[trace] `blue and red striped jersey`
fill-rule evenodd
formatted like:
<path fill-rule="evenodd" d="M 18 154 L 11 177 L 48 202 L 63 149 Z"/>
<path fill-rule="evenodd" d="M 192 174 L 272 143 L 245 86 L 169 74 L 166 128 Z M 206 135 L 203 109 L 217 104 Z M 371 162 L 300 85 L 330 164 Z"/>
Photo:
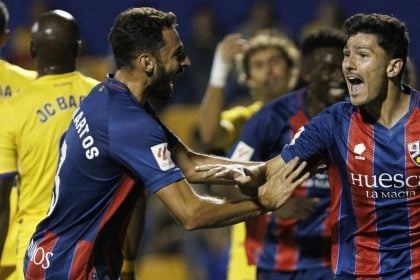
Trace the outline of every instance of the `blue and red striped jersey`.
<path fill-rule="evenodd" d="M 27 250 L 25 260 L 25 279 L 118 279 L 122 264 L 122 245 L 134 205 L 140 191 L 145 187 L 151 192 L 155 192 L 171 183 L 185 177 L 171 159 L 169 149 L 179 141 L 158 119 L 149 105 L 141 106 L 125 85 L 115 80 L 110 76 L 105 82 L 97 85 L 84 100 L 73 116 L 70 126 L 61 142 L 60 155 L 51 204 L 46 218 L 38 225 Z"/>
<path fill-rule="evenodd" d="M 410 104 L 408 112 L 390 129 L 368 117 L 362 109 L 345 102 L 334 105 L 312 119 L 289 145 L 284 148 L 281 154 L 286 161 L 296 156 L 309 161 L 321 158 L 327 159 L 331 189 L 332 267 L 338 279 L 374 278 L 389 279 L 420 279 L 420 111 L 420 93 L 404 85 L 404 92 L 410 95 Z"/>
<path fill-rule="evenodd" d="M 250 263 L 256 264 L 258 268 L 287 272 L 292 271 L 330 266 L 330 227 L 327 220 L 328 211 L 330 203 L 330 192 L 327 173 L 316 175 L 294 191 L 294 196 L 317 197 L 321 199 L 315 208 L 313 214 L 304 220 L 290 219 L 281 219 L 270 214 L 247 220 L 246 225 L 246 236 L 245 245 L 248 261 Z M 307 89 L 302 89 L 287 94 L 266 105 L 249 120 L 243 128 L 239 140 L 231 149 L 231 156 L 235 159 L 259 161 L 266 161 L 276 156 L 280 153 L 283 146 L 289 143 L 300 127 L 308 123 L 309 117 L 304 99 Z"/>

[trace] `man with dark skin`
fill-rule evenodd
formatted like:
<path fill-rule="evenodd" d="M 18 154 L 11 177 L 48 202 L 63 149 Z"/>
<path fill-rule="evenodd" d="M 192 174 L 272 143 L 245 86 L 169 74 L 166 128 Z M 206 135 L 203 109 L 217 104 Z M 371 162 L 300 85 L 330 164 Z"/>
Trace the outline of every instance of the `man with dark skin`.
<path fill-rule="evenodd" d="M 16 216 L 18 232 L 16 250 L 17 254 L 16 265 L 18 279 L 23 279 L 23 257 L 31 235 L 34 231 L 37 224 L 46 214 L 51 200 L 51 187 L 54 181 L 54 177 L 58 155 L 59 140 L 67 128 L 73 113 L 89 90 L 99 82 L 76 71 L 76 59 L 79 53 L 81 44 L 78 25 L 72 15 L 64 11 L 54 10 L 44 14 L 32 25 L 30 51 L 36 61 L 37 79 L 17 96 L 2 103 L 0 109 L 1 119 L 6 120 L 0 123 L 0 206 L 5 210 L 0 212 L 0 254 L 8 231 L 9 203 L 9 197 L 14 177 L 18 174 L 19 182 L 18 209 Z"/>

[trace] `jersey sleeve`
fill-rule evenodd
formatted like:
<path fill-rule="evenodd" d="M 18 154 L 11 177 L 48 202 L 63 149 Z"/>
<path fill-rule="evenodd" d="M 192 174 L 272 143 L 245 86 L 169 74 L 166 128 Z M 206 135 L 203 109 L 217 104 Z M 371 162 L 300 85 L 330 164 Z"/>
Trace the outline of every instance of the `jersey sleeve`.
<path fill-rule="evenodd" d="M 15 137 L 14 120 L 12 111 L 8 100 L 5 101 L 0 104 L 0 178 L 4 177 L 2 178 L 13 176 L 18 172 L 17 157 L 17 153 Z"/>
<path fill-rule="evenodd" d="M 319 162 L 319 160 L 323 159 L 328 151 L 329 146 L 332 145 L 334 129 L 334 114 L 337 114 L 336 110 L 330 107 L 311 119 L 309 123 L 300 128 L 290 143 L 283 148 L 281 154 L 282 158 L 287 162 L 297 156 L 303 161 L 307 161 L 311 163 Z"/>
<path fill-rule="evenodd" d="M 180 169 L 177 167 L 172 159 L 170 150 L 178 141 L 177 137 L 173 134 L 157 120 L 151 117 L 147 116 L 137 122 L 135 127 L 125 127 L 122 125 L 114 125 L 112 129 L 114 130 L 110 135 L 109 143 L 111 156 L 120 163 L 141 179 L 151 192 L 155 192 L 167 185 L 184 178 L 184 176 Z"/>

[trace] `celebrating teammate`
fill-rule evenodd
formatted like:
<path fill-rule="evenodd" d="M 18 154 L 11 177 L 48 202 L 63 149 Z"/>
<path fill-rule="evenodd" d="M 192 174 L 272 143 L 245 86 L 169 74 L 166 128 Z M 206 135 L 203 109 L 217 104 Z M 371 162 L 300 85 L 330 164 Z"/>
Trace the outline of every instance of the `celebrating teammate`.
<path fill-rule="evenodd" d="M 145 188 L 156 194 L 180 223 L 188 230 L 229 225 L 280 207 L 296 186 L 300 185 L 309 175 L 299 176 L 305 165 L 301 165 L 293 172 L 297 159 L 280 171 L 267 170 L 267 180 L 256 180 L 252 177 L 253 169 L 266 169 L 264 164 L 251 164 L 247 169 L 232 166 L 233 180 L 220 180 L 213 176 L 205 180 L 202 172 L 195 171 L 196 164 L 229 163 L 225 159 L 197 154 L 190 150 L 159 121 L 148 102 L 149 98 L 168 98 L 172 94 L 173 78 L 191 64 L 184 51 L 182 43 L 176 30 L 176 16 L 172 13 L 167 13 L 151 8 L 132 8 L 121 13 L 116 19 L 109 36 L 115 59 L 117 71 L 92 90 L 75 113 L 61 145 L 53 196 L 47 216 L 38 226 L 27 249 L 25 261 L 25 274 L 28 279 L 118 279 L 122 261 L 121 247 L 132 209 L 140 191 Z M 199 196 L 191 188 L 186 179 L 192 182 L 237 183 L 262 184 L 258 189 L 258 198 L 252 198 L 237 202 L 228 202 L 216 198 Z M 135 180 L 142 186 L 134 185 Z"/>
<path fill-rule="evenodd" d="M 420 115 L 420 93 L 401 83 L 402 74 L 406 63 L 408 51 L 408 34 L 404 23 L 392 16 L 377 14 L 356 14 L 345 21 L 344 30 L 348 37 L 344 52 L 342 67 L 350 95 L 350 103 L 344 102 L 332 106 L 316 116 L 295 135 L 295 139 L 281 151 L 281 155 L 267 162 L 267 168 L 283 165 L 287 161 L 296 156 L 309 162 L 309 166 L 313 166 L 323 159 L 327 161 L 331 188 L 331 196 L 332 266 L 336 279 L 420 279 L 420 264 L 417 259 L 420 254 L 420 127 L 418 123 Z M 219 175 L 230 177 L 230 171 L 222 172 L 219 165 L 217 171 Z M 212 166 L 203 166 L 198 170 L 208 170 Z M 209 170 L 210 176 L 216 171 Z"/>

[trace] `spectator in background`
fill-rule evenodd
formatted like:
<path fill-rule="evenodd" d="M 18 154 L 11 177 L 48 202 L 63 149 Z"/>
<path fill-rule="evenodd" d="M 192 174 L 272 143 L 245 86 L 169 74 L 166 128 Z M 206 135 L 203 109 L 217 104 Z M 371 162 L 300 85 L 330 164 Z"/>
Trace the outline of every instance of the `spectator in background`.
<path fill-rule="evenodd" d="M 16 242 L 17 257 L 15 261 L 17 270 L 17 279 L 23 279 L 23 258 L 31 236 L 40 220 L 46 215 L 51 200 L 52 186 L 57 165 L 59 140 L 67 128 L 73 113 L 79 105 L 81 100 L 98 82 L 81 74 L 75 70 L 76 66 L 76 60 L 81 44 L 78 25 L 72 15 L 64 11 L 56 10 L 43 14 L 33 25 L 31 32 L 31 42 L 30 47 L 31 53 L 35 59 L 38 78 L 16 96 L 3 102 L 0 106 L 0 119 L 5 121 L 0 121 L 0 201 L 4 207 L 5 211 L 0 211 L 0 247 L 3 247 L 5 237 L 8 231 L 8 224 L 4 216 L 9 214 L 9 195 L 15 175 L 19 175 L 18 194 L 18 209 L 16 214 L 15 223 L 17 227 Z"/>
<path fill-rule="evenodd" d="M 5 220 L 0 221 L 0 224 L 9 224 L 9 230 L 4 244 L 0 241 L 0 252 L 4 252 L 0 256 L 0 279 L 16 279 L 16 248 L 15 238 L 17 233 L 15 215 L 17 208 L 17 190 L 16 186 L 13 186 L 10 191 L 10 200 L 6 204 L 0 201 L 0 211 L 3 215 L 0 218 Z M 26 70 L 16 65 L 10 63 L 0 58 L 0 105 L 4 100 L 16 97 L 22 88 L 29 85 L 36 77 L 36 72 L 32 71 Z M 8 40 L 9 36 L 8 24 L 9 18 L 9 13 L 5 4 L 0 0 L 0 48 L 3 48 Z M 4 197 L 6 200 L 9 196 L 9 190 L 6 188 L 0 187 L 0 197 Z M 8 119 L 1 119 L 0 122 L 6 122 Z M 10 210 L 10 216 L 5 214 Z M 6 207 L 10 202 L 10 208 Z M 1 248 L 3 245 L 3 251 Z"/>
<path fill-rule="evenodd" d="M 245 245 L 248 263 L 257 265 L 256 279 L 262 280 L 269 279 L 322 280 L 333 279 L 330 264 L 330 225 L 327 218 L 330 202 L 330 193 L 327 173 L 325 172 L 310 179 L 294 191 L 294 195 L 286 203 L 283 207 L 267 215 L 247 220 Z M 341 64 L 343 57 L 342 50 L 346 41 L 343 33 L 328 29 L 322 29 L 304 37 L 300 48 L 302 55 L 301 77 L 308 86 L 289 93 L 262 107 L 244 126 L 239 141 L 231 148 L 231 158 L 238 160 L 266 161 L 276 156 L 280 153 L 283 146 L 290 142 L 301 126 L 309 122 L 310 118 L 329 106 L 344 99 L 347 92 L 344 78 L 341 69 Z M 312 210 L 315 200 L 317 204 Z M 242 279 L 248 276 L 244 275 Z"/>

